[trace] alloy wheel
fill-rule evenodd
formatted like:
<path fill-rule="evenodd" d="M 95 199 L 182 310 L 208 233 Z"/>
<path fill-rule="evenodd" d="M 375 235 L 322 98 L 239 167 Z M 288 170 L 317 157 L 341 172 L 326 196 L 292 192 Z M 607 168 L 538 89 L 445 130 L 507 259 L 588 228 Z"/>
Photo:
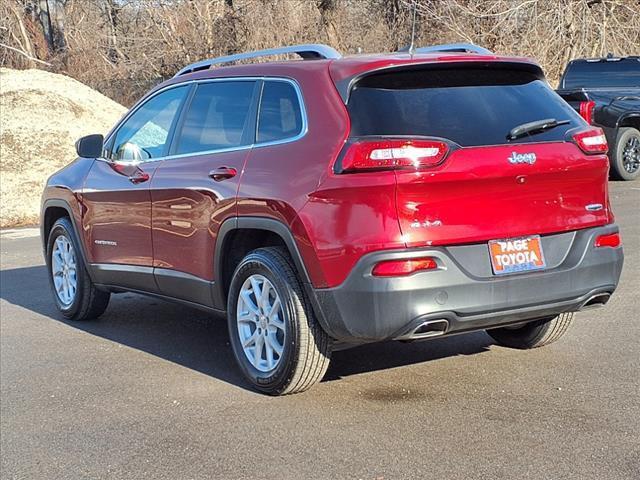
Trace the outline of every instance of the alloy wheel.
<path fill-rule="evenodd" d="M 623 151 L 623 166 L 625 170 L 629 173 L 635 173 L 640 167 L 640 137 L 633 135 L 628 140 L 624 146 Z"/>
<path fill-rule="evenodd" d="M 64 307 L 70 306 L 75 299 L 77 290 L 77 265 L 75 251 L 72 244 L 66 236 L 61 235 L 56 238 L 51 258 L 52 263 L 51 268 L 51 273 L 57 297 Z"/>
<path fill-rule="evenodd" d="M 236 318 L 240 344 L 246 357 L 255 368 L 262 372 L 269 372 L 277 368 L 282 358 L 287 333 L 283 316 L 282 302 L 274 285 L 263 275 L 255 274 L 248 277 L 244 282 L 241 288 L 237 304 Z"/>

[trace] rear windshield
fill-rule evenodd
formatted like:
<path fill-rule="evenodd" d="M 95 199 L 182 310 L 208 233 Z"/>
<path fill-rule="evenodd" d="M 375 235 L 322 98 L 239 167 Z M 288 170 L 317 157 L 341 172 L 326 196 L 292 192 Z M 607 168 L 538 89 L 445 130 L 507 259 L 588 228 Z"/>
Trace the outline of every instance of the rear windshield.
<path fill-rule="evenodd" d="M 476 146 L 563 140 L 567 130 L 583 124 L 575 111 L 543 82 L 531 73 L 504 70 L 494 71 L 466 68 L 431 71 L 426 70 L 383 74 L 364 78 L 352 90 L 348 103 L 352 126 L 351 136 L 425 136 L 446 138 L 462 146 Z M 511 129 L 524 123 L 552 118 L 559 121 L 568 120 L 568 124 L 558 126 L 552 129 L 508 141 L 507 136 Z"/>
<path fill-rule="evenodd" d="M 563 76 L 561 87 L 565 89 L 578 88 L 617 87 L 640 87 L 640 62 L 636 59 L 623 59 L 625 60 L 602 61 L 593 62 L 583 61 L 577 61 L 569 64 Z"/>

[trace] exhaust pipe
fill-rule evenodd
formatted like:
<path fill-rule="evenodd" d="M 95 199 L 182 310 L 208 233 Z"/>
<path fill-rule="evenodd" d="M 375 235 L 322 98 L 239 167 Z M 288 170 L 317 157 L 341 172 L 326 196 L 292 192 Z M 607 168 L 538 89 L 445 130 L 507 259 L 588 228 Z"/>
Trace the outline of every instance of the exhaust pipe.
<path fill-rule="evenodd" d="M 449 329 L 449 321 L 445 319 L 436 319 L 423 322 L 409 332 L 397 338 L 399 340 L 408 341 L 424 339 L 442 335 Z"/>
<path fill-rule="evenodd" d="M 579 309 L 580 310 L 604 306 L 609 300 L 612 293 L 604 292 L 602 293 L 596 294 L 592 296 L 581 305 Z"/>

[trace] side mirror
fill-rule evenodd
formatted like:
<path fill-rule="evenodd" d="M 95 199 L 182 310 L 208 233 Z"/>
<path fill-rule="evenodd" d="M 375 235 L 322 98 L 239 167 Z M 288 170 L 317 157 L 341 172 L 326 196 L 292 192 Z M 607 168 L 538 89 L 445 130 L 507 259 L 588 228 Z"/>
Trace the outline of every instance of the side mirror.
<path fill-rule="evenodd" d="M 134 143 L 130 142 L 126 142 L 119 146 L 117 151 L 115 154 L 115 160 L 118 161 L 135 162 L 139 162 L 147 160 L 151 158 L 151 154 L 145 149 Z"/>
<path fill-rule="evenodd" d="M 82 137 L 78 140 L 75 145 L 78 156 L 86 158 L 97 158 L 102 156 L 104 136 L 100 134 L 93 134 Z"/>

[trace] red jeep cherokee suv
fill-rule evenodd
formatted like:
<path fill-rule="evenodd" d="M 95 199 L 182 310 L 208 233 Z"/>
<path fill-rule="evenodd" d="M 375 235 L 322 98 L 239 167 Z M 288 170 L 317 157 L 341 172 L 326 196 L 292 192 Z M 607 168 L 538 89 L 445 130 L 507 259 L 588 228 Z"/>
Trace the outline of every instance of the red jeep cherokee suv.
<path fill-rule="evenodd" d="M 56 305 L 67 319 L 82 320 L 103 314 L 111 293 L 134 290 L 226 315 L 233 352 L 244 375 L 258 389 L 273 395 L 304 391 L 323 377 L 333 349 L 389 339 L 414 340 L 485 329 L 499 344 L 526 349 L 550 343 L 563 335 L 577 310 L 606 303 L 617 286 L 624 258 L 607 195 L 607 143 L 601 130 L 590 126 L 550 89 L 539 66 L 528 59 L 498 56 L 473 45 L 456 44 L 418 49 L 411 52 L 345 57 L 324 45 L 304 45 L 224 57 L 192 64 L 142 98 L 105 138 L 93 134 L 77 141 L 78 159 L 49 178 L 42 201 L 42 239 Z M 301 60 L 212 67 L 224 63 L 277 54 L 300 54 Z"/>

